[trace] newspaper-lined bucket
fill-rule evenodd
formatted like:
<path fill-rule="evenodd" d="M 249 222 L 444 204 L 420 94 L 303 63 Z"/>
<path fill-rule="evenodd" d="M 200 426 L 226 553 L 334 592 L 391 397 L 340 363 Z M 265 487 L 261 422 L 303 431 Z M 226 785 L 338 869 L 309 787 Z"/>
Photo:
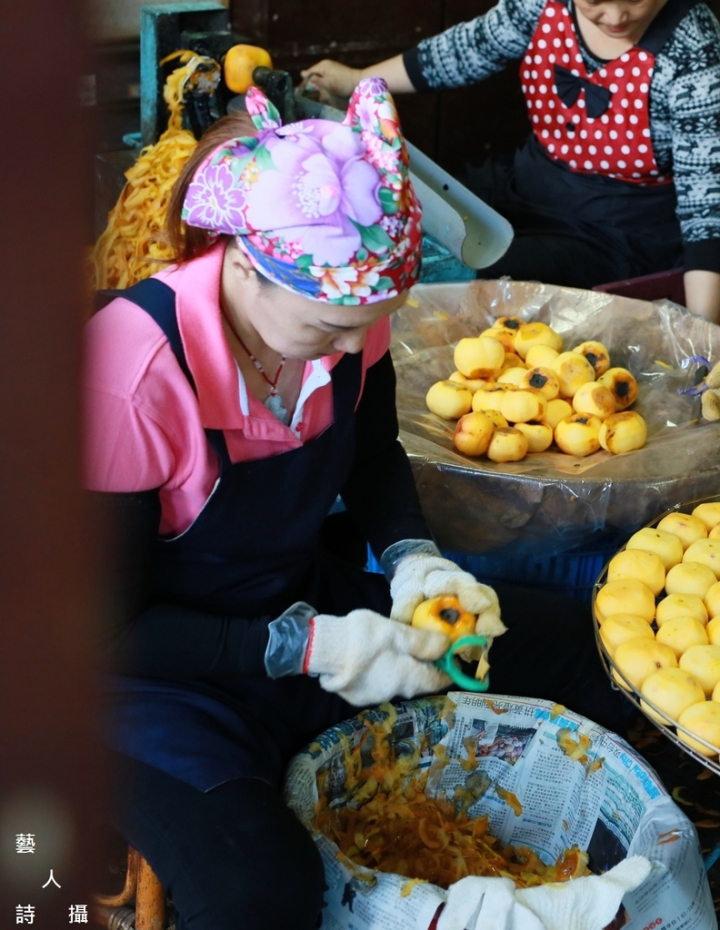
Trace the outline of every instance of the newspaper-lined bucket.
<path fill-rule="evenodd" d="M 623 898 L 621 913 L 612 928 L 643 930 L 648 926 L 678 930 L 718 930 L 695 827 L 670 798 L 653 770 L 623 739 L 588 720 L 548 701 L 452 692 L 449 705 L 443 696 L 396 704 L 397 718 L 388 737 L 397 755 L 421 749 L 418 773 L 430 768 L 438 744 L 445 747 L 447 763 L 428 783 L 426 794 L 449 796 L 480 771 L 489 786 L 469 810 L 470 816 L 488 815 L 490 831 L 505 843 L 529 846 L 548 864 L 573 844 L 588 851 L 593 872 L 604 872 L 628 856 L 643 855 L 654 865 L 646 881 Z M 430 883 L 409 883 L 407 877 L 348 866 L 335 844 L 313 827 L 320 775 L 331 806 L 347 802 L 345 758 L 368 732 L 362 720 L 354 717 L 323 733 L 290 763 L 285 788 L 288 803 L 313 834 L 325 865 L 327 888 L 322 930 L 429 930 L 448 892 Z M 498 787 L 515 795 L 522 809 L 517 812 L 496 792 Z M 590 741 L 582 756 L 566 749 L 585 735 Z M 371 711 L 373 721 L 388 719 L 388 708 Z M 467 771 L 469 746 L 477 761 L 477 768 Z"/>

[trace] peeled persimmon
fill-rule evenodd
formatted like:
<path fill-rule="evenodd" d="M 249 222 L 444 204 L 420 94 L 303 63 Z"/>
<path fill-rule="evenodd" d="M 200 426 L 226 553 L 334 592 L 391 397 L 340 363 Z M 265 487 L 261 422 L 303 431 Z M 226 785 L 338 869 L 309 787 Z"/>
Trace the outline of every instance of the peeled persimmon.
<path fill-rule="evenodd" d="M 463 609 L 457 597 L 453 595 L 443 595 L 421 602 L 415 609 L 411 622 L 412 626 L 422 629 L 442 632 L 454 641 L 475 632 L 476 616 Z"/>

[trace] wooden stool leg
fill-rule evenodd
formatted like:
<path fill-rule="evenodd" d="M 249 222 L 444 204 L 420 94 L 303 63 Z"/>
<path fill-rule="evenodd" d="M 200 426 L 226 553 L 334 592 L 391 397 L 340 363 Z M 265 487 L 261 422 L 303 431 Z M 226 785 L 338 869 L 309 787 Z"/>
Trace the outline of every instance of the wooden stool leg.
<path fill-rule="evenodd" d="M 117 895 L 96 895 L 95 898 L 98 905 L 107 908 L 117 908 L 127 904 L 134 898 L 136 893 L 140 859 L 139 853 L 130 846 L 128 849 L 128 865 L 124 887 L 121 893 Z"/>
<path fill-rule="evenodd" d="M 166 901 L 164 891 L 157 877 L 150 866 L 144 858 L 140 856 L 136 892 L 136 930 L 164 930 L 166 917 Z"/>

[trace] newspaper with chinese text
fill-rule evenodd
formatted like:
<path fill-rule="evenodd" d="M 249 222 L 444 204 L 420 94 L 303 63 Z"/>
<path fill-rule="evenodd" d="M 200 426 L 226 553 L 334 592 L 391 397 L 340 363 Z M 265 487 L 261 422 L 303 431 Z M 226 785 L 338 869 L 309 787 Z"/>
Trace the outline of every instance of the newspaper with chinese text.
<path fill-rule="evenodd" d="M 657 930 L 717 930 L 718 925 L 694 827 L 671 799 L 652 769 L 622 738 L 550 701 L 455 692 L 447 696 L 396 704 L 397 716 L 389 736 L 396 756 L 422 747 L 418 771 L 428 771 L 427 795 L 450 798 L 460 789 L 478 798 L 468 810 L 470 816 L 488 815 L 490 832 L 506 843 L 531 847 L 546 863 L 552 863 L 567 849 L 575 845 L 588 852 L 591 871 L 602 874 L 627 856 L 644 855 L 654 867 L 642 886 L 626 894 L 612 930 L 643 930 L 650 924 Z M 312 826 L 318 795 L 318 777 L 321 773 L 330 805 L 346 803 L 344 760 L 366 731 L 360 718 L 353 718 L 322 734 L 290 763 L 286 783 L 287 801 L 312 832 L 324 862 L 328 887 L 322 930 L 429 930 L 448 892 L 430 883 L 409 883 L 407 877 L 355 867 L 339 854 L 338 847 Z M 389 713 L 381 707 L 370 713 L 380 720 Z M 437 765 L 437 747 L 444 747 L 444 764 Z"/>

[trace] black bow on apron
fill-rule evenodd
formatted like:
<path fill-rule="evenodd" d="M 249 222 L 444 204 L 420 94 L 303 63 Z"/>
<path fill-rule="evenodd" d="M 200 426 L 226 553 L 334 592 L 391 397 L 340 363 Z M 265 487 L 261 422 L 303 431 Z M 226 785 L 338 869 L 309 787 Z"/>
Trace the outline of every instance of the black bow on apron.
<path fill-rule="evenodd" d="M 607 109 L 610 103 L 612 93 L 608 88 L 596 85 L 585 78 L 572 74 L 568 69 L 554 63 L 554 77 L 558 95 L 565 106 L 570 107 L 574 105 L 582 89 L 585 91 L 586 109 L 588 116 L 592 118 L 600 117 Z"/>

